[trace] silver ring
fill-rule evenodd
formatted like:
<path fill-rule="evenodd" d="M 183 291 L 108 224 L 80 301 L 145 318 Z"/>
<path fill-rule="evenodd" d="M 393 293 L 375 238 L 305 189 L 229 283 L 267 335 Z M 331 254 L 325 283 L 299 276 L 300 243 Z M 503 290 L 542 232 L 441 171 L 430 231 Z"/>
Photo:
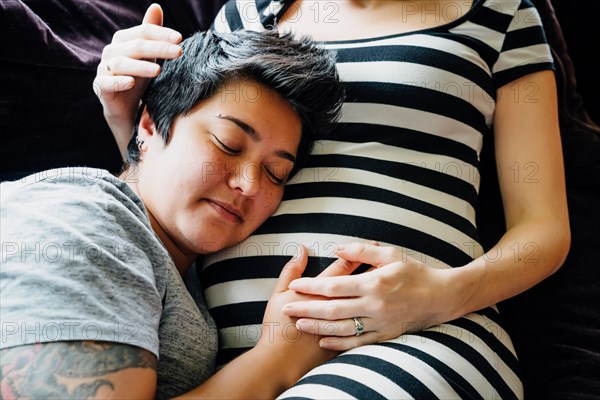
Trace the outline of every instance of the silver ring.
<path fill-rule="evenodd" d="M 355 317 L 351 319 L 353 319 L 355 326 L 355 328 L 356 336 L 360 336 L 362 334 L 364 330 L 364 326 L 360 317 Z"/>

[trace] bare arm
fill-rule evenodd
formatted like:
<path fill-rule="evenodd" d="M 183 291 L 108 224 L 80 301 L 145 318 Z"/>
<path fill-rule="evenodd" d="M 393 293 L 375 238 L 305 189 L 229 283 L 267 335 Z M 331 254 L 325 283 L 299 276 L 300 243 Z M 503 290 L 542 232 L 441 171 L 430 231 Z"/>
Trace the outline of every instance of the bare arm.
<path fill-rule="evenodd" d="M 280 335 L 287 335 L 288 344 L 278 345 L 274 343 L 266 344 L 259 343 L 256 347 L 237 358 L 196 389 L 177 399 L 207 399 L 216 398 L 221 399 L 274 398 L 290 387 L 311 369 L 334 357 L 337 353 L 320 349 L 317 336 L 305 333 L 297 334 L 293 324 L 276 327 L 272 324 L 263 325 L 263 333 L 270 330 L 273 337 Z"/>
<path fill-rule="evenodd" d="M 152 399 L 156 388 L 156 357 L 148 351 L 133 346 L 106 342 L 74 341 L 65 342 L 42 343 L 19 346 L 3 350 L 0 354 L 0 397 L 4 399 L 27 398 L 35 399 L 44 398 L 69 399 L 100 399 L 123 398 Z"/>
<path fill-rule="evenodd" d="M 172 59 L 180 56 L 182 52 L 179 44 L 182 39 L 181 34 L 171 29 L 162 26 L 163 12 L 159 5 L 153 4 L 148 8 L 141 25 L 116 32 L 111 43 L 104 48 L 101 61 L 97 68 L 97 74 L 93 84 L 93 88 L 102 105 L 104 116 L 114 136 L 123 159 L 126 158 L 127 148 L 141 99 L 150 79 L 157 76 L 160 71 L 160 66 L 156 63 L 156 59 Z"/>
<path fill-rule="evenodd" d="M 456 315 L 479 309 L 516 295 L 533 286 L 556 271 L 564 262 L 570 246 L 570 234 L 561 143 L 558 125 L 557 99 L 553 72 L 543 71 L 526 76 L 500 89 L 494 122 L 496 155 L 498 172 L 506 219 L 507 231 L 496 246 L 485 255 L 475 260 L 465 268 L 456 269 L 457 277 L 466 291 Z"/>

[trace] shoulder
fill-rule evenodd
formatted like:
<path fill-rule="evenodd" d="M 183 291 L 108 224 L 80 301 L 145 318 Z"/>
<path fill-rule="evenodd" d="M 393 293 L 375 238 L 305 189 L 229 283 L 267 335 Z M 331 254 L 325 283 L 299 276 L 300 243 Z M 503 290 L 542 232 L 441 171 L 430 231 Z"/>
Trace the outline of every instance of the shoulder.
<path fill-rule="evenodd" d="M 153 231 L 141 200 L 127 184 L 105 171 L 96 169 L 66 168 L 40 172 L 8 185 L 8 190 L 4 190 L 0 207 L 3 241 L 23 248 L 15 254 L 5 254 L 4 258 L 33 267 L 30 263 L 49 264 L 52 269 L 62 265 L 93 265 L 97 268 L 110 268 L 118 261 L 119 269 L 111 268 L 112 272 L 124 269 L 133 264 L 146 265 L 151 268 L 154 260 L 164 261 L 168 255 Z M 33 248 L 40 249 L 31 259 L 22 254 Z"/>
<path fill-rule="evenodd" d="M 3 220 L 15 221 L 22 225 L 32 221 L 38 224 L 57 222 L 56 217 L 64 223 L 68 222 L 83 229 L 87 228 L 90 222 L 101 219 L 105 225 L 110 220 L 116 221 L 115 212 L 119 213 L 119 221 L 126 220 L 137 220 L 142 221 L 146 219 L 143 203 L 126 184 L 106 171 L 93 168 L 64 168 L 42 171 L 24 178 L 18 181 L 3 183 L 1 193 Z"/>
<path fill-rule="evenodd" d="M 39 342 L 62 340 L 92 340 L 102 338 L 108 341 L 128 343 L 132 341 L 153 352 L 157 352 L 158 344 L 156 328 L 162 307 L 165 269 L 170 261 L 168 254 L 150 227 L 141 202 L 128 188 L 126 184 L 104 171 L 63 169 L 48 171 L 11 184 L 0 206 L 2 222 L 2 270 L 0 283 L 4 317 L 18 329 L 32 327 L 39 330 L 39 335 L 27 336 L 28 340 Z M 15 334 L 9 343 L 2 343 L 2 347 L 19 344 L 20 334 Z"/>

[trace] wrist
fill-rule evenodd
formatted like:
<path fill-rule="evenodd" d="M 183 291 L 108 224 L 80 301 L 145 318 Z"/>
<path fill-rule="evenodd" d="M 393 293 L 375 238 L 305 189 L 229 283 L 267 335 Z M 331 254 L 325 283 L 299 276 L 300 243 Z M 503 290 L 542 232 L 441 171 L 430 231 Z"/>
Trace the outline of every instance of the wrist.
<path fill-rule="evenodd" d="M 447 279 L 447 289 L 449 292 L 448 297 L 449 301 L 448 303 L 446 321 L 453 320 L 461 317 L 473 311 L 472 306 L 474 295 L 479 290 L 481 279 L 481 271 L 471 263 L 464 266 L 455 268 L 448 270 Z"/>
<path fill-rule="evenodd" d="M 281 386 L 285 389 L 289 388 L 294 384 L 305 374 L 312 369 L 320 365 L 339 354 L 339 352 L 321 348 L 319 344 L 319 340 L 322 336 L 315 335 L 296 330 L 294 326 L 290 325 L 283 329 L 274 329 L 270 336 L 263 336 L 253 350 L 260 354 L 261 359 L 269 359 L 273 364 L 273 375 L 278 375 L 278 379 Z"/>
<path fill-rule="evenodd" d="M 103 113 L 104 119 L 110 124 L 108 125 L 116 124 L 120 125 L 125 124 L 132 126 L 135 121 L 135 116 L 136 118 L 138 108 L 132 107 L 131 109 L 125 110 L 121 110 L 121 112 L 115 113 L 116 112 L 111 112 L 105 109 Z"/>
<path fill-rule="evenodd" d="M 258 361 L 267 368 L 270 382 L 269 383 L 273 391 L 273 398 L 274 398 L 295 384 L 301 377 L 304 373 L 311 368 L 304 368 L 302 360 L 296 360 L 294 356 L 290 354 L 286 349 L 273 343 L 266 343 L 260 342 L 251 350 Z"/>

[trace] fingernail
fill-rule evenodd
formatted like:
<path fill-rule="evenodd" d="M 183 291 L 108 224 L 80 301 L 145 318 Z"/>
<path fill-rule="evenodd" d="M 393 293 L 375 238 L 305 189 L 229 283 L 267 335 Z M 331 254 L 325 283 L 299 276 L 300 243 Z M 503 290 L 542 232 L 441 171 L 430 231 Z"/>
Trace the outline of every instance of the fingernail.
<path fill-rule="evenodd" d="M 319 346 L 324 349 L 332 349 L 334 348 L 333 344 L 337 343 L 337 340 L 332 338 L 322 338 L 319 342 Z"/>
<path fill-rule="evenodd" d="M 288 289 L 293 290 L 295 290 L 297 288 L 297 284 L 295 279 L 294 281 L 293 281 L 289 284 Z"/>
<path fill-rule="evenodd" d="M 181 50 L 180 46 L 176 45 L 170 45 L 167 50 L 169 54 L 175 55 L 179 54 Z"/>
<path fill-rule="evenodd" d="M 169 34 L 169 40 L 173 42 L 178 42 L 180 40 L 181 36 L 180 34 L 176 32 L 173 32 Z"/>
<path fill-rule="evenodd" d="M 147 66 L 146 65 L 146 69 L 148 73 L 158 73 L 160 68 L 157 64 L 152 64 Z"/>
<path fill-rule="evenodd" d="M 296 322 L 296 328 L 299 330 L 304 330 L 308 328 L 309 328 L 309 324 L 305 321 L 300 319 Z"/>

